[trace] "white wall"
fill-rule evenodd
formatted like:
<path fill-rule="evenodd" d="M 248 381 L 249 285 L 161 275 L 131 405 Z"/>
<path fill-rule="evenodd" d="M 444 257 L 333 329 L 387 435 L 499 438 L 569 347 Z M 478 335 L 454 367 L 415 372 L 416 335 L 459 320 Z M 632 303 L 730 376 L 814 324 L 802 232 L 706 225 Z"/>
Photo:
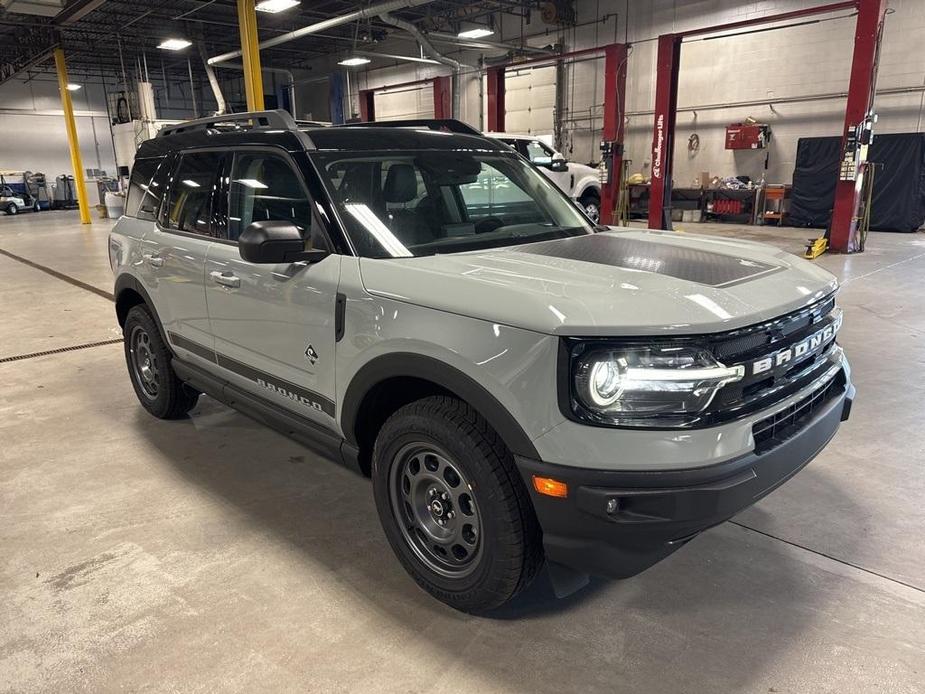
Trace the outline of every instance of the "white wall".
<path fill-rule="evenodd" d="M 12 80 L 0 86 L 0 169 L 25 170 L 45 173 L 49 180 L 62 173 L 72 174 L 65 124 L 56 82 L 43 77 L 28 82 Z M 115 175 L 115 162 L 102 85 L 88 84 L 71 94 L 84 168 L 101 168 L 111 175 Z"/>

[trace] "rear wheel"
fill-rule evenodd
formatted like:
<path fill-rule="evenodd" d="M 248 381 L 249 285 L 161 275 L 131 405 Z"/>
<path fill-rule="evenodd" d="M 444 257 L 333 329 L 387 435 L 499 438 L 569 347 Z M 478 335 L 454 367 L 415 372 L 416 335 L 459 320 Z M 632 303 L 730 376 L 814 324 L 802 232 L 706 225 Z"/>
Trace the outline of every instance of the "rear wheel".
<path fill-rule="evenodd" d="M 600 222 L 600 210 L 601 202 L 599 194 L 595 191 L 586 191 L 579 200 L 585 214 L 596 224 Z"/>
<path fill-rule="evenodd" d="M 536 518 L 509 451 L 491 427 L 469 405 L 450 397 L 439 396 L 422 399 L 399 409 L 382 426 L 374 446 L 372 476 L 378 512 L 389 542 L 405 569 L 427 592 L 452 607 L 471 613 L 494 609 L 511 599 L 531 581 L 542 564 L 541 536 Z"/>
<path fill-rule="evenodd" d="M 141 404 L 153 415 L 162 419 L 176 419 L 185 416 L 196 404 L 199 394 L 180 381 L 173 370 L 170 362 L 171 353 L 164 341 L 150 312 L 145 305 L 137 305 L 129 310 L 123 329 L 125 356 L 132 385 Z"/>

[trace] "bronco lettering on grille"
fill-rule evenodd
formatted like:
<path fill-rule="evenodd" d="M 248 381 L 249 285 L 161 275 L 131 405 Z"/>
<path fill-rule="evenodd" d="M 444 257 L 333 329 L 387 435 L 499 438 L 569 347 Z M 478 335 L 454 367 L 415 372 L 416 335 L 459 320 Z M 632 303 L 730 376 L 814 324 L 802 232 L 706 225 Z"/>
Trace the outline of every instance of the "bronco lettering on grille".
<path fill-rule="evenodd" d="M 775 368 L 800 359 L 819 350 L 823 345 L 827 345 L 834 337 L 842 323 L 840 314 L 834 321 L 821 330 L 795 344 L 780 350 L 774 354 L 755 361 L 750 364 L 748 370 L 751 375 L 755 375 L 770 371 Z"/>

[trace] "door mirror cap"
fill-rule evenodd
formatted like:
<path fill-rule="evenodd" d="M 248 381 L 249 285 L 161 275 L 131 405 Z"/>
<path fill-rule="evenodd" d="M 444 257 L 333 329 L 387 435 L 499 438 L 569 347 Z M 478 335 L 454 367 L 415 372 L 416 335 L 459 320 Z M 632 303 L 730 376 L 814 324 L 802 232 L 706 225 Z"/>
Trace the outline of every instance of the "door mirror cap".
<path fill-rule="evenodd" d="M 559 172 L 568 170 L 568 163 L 564 156 L 559 153 L 555 153 L 552 157 L 549 166 L 550 170 Z"/>
<path fill-rule="evenodd" d="M 326 250 L 311 248 L 302 235 L 302 229 L 290 221 L 280 220 L 256 221 L 247 226 L 238 239 L 239 252 L 244 261 L 261 264 L 303 262 L 315 263 L 321 260 L 329 254 Z"/>

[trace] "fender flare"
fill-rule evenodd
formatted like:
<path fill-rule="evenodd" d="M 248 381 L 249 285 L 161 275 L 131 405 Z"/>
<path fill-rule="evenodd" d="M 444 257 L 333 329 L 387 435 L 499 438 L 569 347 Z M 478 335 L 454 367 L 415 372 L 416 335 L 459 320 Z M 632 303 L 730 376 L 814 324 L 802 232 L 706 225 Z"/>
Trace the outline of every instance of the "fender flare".
<path fill-rule="evenodd" d="M 153 302 L 149 294 L 136 277 L 128 273 L 122 273 L 117 277 L 114 288 L 114 303 L 118 307 L 120 297 L 124 291 L 129 290 L 133 291 L 141 296 L 148 309 L 151 313 L 163 341 L 165 345 L 170 345 L 166 333 Z M 123 322 L 120 321 L 120 328 Z"/>
<path fill-rule="evenodd" d="M 580 179 L 578 183 L 580 187 L 575 190 L 574 199 L 578 200 L 590 190 L 593 190 L 600 199 L 601 195 L 601 187 L 599 181 L 595 180 L 590 180 L 586 177 L 584 180 Z"/>
<path fill-rule="evenodd" d="M 513 454 L 538 460 L 539 455 L 531 440 L 517 421 L 493 395 L 470 376 L 438 359 L 413 353 L 396 352 L 379 356 L 364 364 L 352 378 L 344 397 L 341 410 L 340 423 L 347 441 L 354 446 L 358 445 L 356 433 L 357 416 L 364 398 L 376 385 L 391 378 L 404 377 L 426 380 L 447 390 L 472 406 L 496 431 Z"/>

